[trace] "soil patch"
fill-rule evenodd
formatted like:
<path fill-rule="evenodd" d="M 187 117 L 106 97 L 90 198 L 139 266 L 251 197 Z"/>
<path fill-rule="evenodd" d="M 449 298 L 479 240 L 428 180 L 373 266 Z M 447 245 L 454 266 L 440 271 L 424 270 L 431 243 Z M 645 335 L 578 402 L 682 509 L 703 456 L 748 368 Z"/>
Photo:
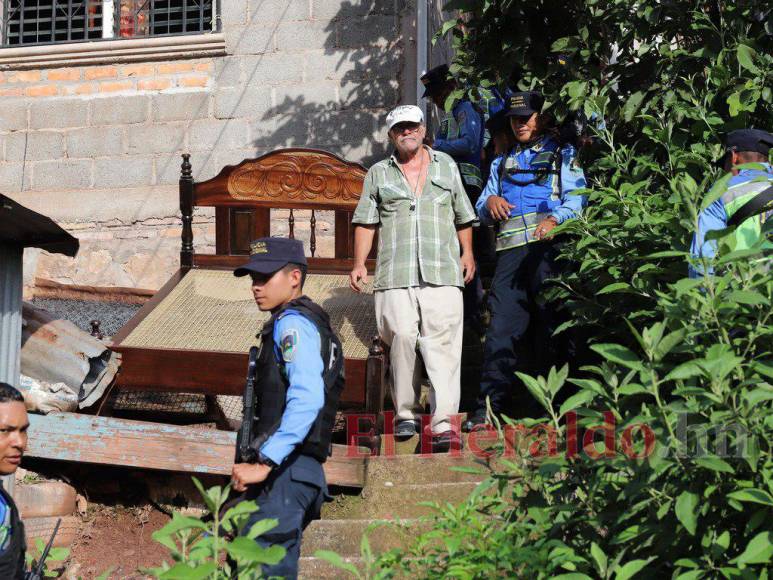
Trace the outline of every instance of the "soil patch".
<path fill-rule="evenodd" d="M 68 569 L 68 576 L 85 580 L 91 580 L 110 570 L 109 579 L 140 579 L 149 577 L 139 570 L 145 568 L 159 566 L 165 558 L 169 558 L 167 550 L 152 539 L 151 534 L 162 527 L 169 521 L 169 517 L 149 505 L 133 507 L 116 507 L 96 505 L 90 508 L 80 531 L 78 538 L 72 546 Z"/>

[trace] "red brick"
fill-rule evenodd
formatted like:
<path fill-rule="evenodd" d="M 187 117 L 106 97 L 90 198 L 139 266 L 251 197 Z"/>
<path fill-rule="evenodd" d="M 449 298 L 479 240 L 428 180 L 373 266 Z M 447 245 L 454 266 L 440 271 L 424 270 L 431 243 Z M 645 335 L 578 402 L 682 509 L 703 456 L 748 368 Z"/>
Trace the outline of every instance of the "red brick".
<path fill-rule="evenodd" d="M 179 86 L 188 87 L 206 87 L 208 83 L 210 77 L 194 76 L 189 77 L 184 77 L 179 79 L 178 84 Z"/>
<path fill-rule="evenodd" d="M 109 78 L 115 78 L 117 75 L 117 70 L 115 66 L 107 66 L 103 67 L 99 67 L 91 68 L 85 70 L 85 79 L 88 80 L 100 79 Z"/>
<path fill-rule="evenodd" d="M 9 82 L 17 82 L 22 83 L 37 82 L 41 80 L 41 75 L 40 71 L 18 71 L 9 76 Z"/>
<path fill-rule="evenodd" d="M 170 87 L 172 83 L 169 79 L 151 79 L 147 80 L 142 80 L 138 81 L 138 90 L 162 90 L 166 89 Z"/>
<path fill-rule="evenodd" d="M 133 88 L 133 83 L 130 81 L 123 81 L 119 82 L 106 82 L 100 83 L 99 88 L 99 92 L 115 92 L 129 90 Z"/>
<path fill-rule="evenodd" d="M 153 65 L 147 64 L 136 64 L 132 65 L 123 66 L 121 70 L 121 76 L 145 77 L 149 77 L 154 75 L 154 69 Z"/>
<path fill-rule="evenodd" d="M 48 85 L 42 85 L 32 86 L 25 89 L 24 92 L 26 96 L 34 97 L 43 96 L 51 96 L 59 94 L 59 86 L 52 84 Z"/>
<path fill-rule="evenodd" d="M 76 68 L 62 68 L 48 71 L 47 78 L 52 81 L 71 81 L 80 80 L 81 70 Z"/>
<path fill-rule="evenodd" d="M 164 64 L 158 64 L 158 70 L 159 74 L 171 74 L 185 72 L 189 72 L 193 70 L 193 65 L 190 63 L 168 63 Z"/>
<path fill-rule="evenodd" d="M 194 67 L 196 71 L 202 72 L 211 71 L 213 67 L 213 66 L 211 62 L 206 62 L 204 63 L 197 63 Z"/>
<path fill-rule="evenodd" d="M 13 97 L 17 97 L 22 96 L 23 92 L 21 88 L 13 88 L 11 89 L 0 89 L 0 97 L 5 96 Z"/>

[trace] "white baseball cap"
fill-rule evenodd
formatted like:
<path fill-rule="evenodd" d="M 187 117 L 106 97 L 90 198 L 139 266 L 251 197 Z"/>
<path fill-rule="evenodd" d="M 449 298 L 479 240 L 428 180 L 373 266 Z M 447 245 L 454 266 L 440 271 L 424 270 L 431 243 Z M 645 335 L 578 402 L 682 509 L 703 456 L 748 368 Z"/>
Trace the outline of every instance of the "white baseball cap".
<path fill-rule="evenodd" d="M 424 117 L 421 109 L 414 105 L 401 105 L 392 110 L 386 117 L 387 129 L 390 130 L 395 125 L 402 122 L 420 123 L 424 123 Z"/>

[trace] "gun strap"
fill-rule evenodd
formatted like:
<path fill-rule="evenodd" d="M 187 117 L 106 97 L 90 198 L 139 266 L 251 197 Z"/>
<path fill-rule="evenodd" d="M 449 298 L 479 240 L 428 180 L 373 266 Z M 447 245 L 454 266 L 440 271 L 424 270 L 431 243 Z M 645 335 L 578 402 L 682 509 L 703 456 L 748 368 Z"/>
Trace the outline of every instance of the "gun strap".
<path fill-rule="evenodd" d="M 739 225 L 752 216 L 763 213 L 772 208 L 771 204 L 773 201 L 773 185 L 757 194 L 734 213 L 728 221 L 728 226 L 734 227 Z"/>

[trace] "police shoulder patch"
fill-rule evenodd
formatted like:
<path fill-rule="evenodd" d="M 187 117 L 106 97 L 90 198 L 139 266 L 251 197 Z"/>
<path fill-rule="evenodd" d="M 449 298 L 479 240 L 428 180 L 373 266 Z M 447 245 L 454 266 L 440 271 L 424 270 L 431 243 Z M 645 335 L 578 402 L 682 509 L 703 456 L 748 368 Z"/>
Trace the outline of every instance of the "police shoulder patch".
<path fill-rule="evenodd" d="M 280 346 L 282 357 L 285 362 L 293 362 L 299 339 L 299 334 L 297 329 L 291 328 L 285 331 L 281 337 Z"/>

